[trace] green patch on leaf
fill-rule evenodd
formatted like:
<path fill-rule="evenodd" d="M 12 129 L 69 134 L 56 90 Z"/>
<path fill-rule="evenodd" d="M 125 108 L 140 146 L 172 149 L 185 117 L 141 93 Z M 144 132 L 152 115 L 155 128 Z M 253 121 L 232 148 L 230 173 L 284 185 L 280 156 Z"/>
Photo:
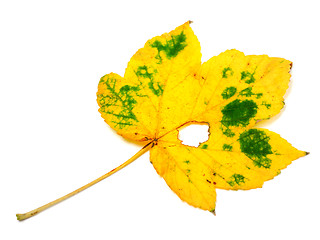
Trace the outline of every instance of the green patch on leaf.
<path fill-rule="evenodd" d="M 268 104 L 268 103 L 264 101 L 260 104 L 266 107 L 268 109 L 272 108 L 271 107 L 271 104 Z"/>
<path fill-rule="evenodd" d="M 136 72 L 135 73 L 138 77 L 149 78 L 149 79 L 153 78 L 153 73 L 149 72 L 149 70 L 147 66 L 145 65 L 143 66 L 139 66 Z"/>
<path fill-rule="evenodd" d="M 157 40 L 153 42 L 150 46 L 153 48 L 156 48 L 158 51 L 158 53 L 155 58 L 158 59 L 158 64 L 161 64 L 162 62 L 162 58 L 160 54 L 162 52 L 164 53 L 167 58 L 167 59 L 171 59 L 177 56 L 181 50 L 182 51 L 187 45 L 186 40 L 186 36 L 183 31 L 178 35 L 172 35 L 170 40 L 167 40 L 165 44 L 164 44 Z"/>
<path fill-rule="evenodd" d="M 126 85 L 120 88 L 117 92 L 115 88 L 116 83 L 116 79 L 109 78 L 103 81 L 99 81 L 105 84 L 109 92 L 107 95 L 101 94 L 97 96 L 97 100 L 98 100 L 101 106 L 100 111 L 107 114 L 113 115 L 115 120 L 111 121 L 116 125 L 114 126 L 120 129 L 132 125 L 136 122 L 138 122 L 138 120 L 133 112 L 133 108 L 134 108 L 137 102 L 135 98 L 137 96 L 137 92 L 141 89 L 137 86 Z M 112 106 L 121 106 L 120 110 L 116 111 L 113 110 Z"/>
<path fill-rule="evenodd" d="M 241 185 L 241 183 L 245 183 L 245 177 L 243 175 L 239 174 L 233 174 L 230 178 L 230 180 L 226 182 L 232 187 L 235 186 L 237 183 L 237 185 Z"/>
<path fill-rule="evenodd" d="M 241 91 L 240 91 L 238 95 L 240 96 L 251 97 L 253 95 L 252 88 L 253 87 L 250 87 L 246 88 Z"/>
<path fill-rule="evenodd" d="M 222 112 L 223 116 L 221 122 L 225 127 L 234 126 L 239 126 L 243 127 L 248 125 L 251 119 L 255 117 L 258 108 L 256 103 L 254 101 L 250 100 L 244 100 L 242 101 L 238 99 L 236 99 L 225 106 L 222 110 Z"/>
<path fill-rule="evenodd" d="M 208 145 L 206 144 L 204 144 L 199 148 L 203 149 L 207 149 L 208 147 Z"/>
<path fill-rule="evenodd" d="M 234 137 L 235 135 L 235 133 L 231 131 L 232 130 L 227 127 L 228 128 L 222 128 L 224 127 L 221 128 L 224 135 L 230 138 Z"/>
<path fill-rule="evenodd" d="M 223 99 L 228 99 L 235 95 L 235 94 L 237 90 L 235 87 L 228 87 L 222 92 L 221 96 L 222 94 Z"/>
<path fill-rule="evenodd" d="M 190 164 L 190 161 L 189 160 L 185 160 L 184 163 L 189 164 Z"/>
<path fill-rule="evenodd" d="M 161 96 L 163 94 L 164 86 L 158 82 L 154 81 L 154 74 L 157 73 L 156 68 L 155 70 L 151 70 L 145 65 L 143 66 L 139 66 L 135 73 L 138 77 L 141 77 L 149 80 L 148 84 L 147 84 L 149 89 L 151 90 L 153 94 L 157 96 Z"/>
<path fill-rule="evenodd" d="M 224 68 L 222 72 L 222 78 L 228 78 L 228 77 L 233 75 L 234 74 L 233 70 L 229 67 L 225 68 Z"/>
<path fill-rule="evenodd" d="M 222 147 L 224 151 L 232 151 L 233 147 L 233 146 L 228 144 L 224 144 L 223 147 Z"/>
<path fill-rule="evenodd" d="M 248 84 L 255 82 L 255 80 L 254 76 L 255 72 L 251 73 L 247 71 L 242 71 L 241 74 L 241 80 L 242 80 L 246 81 L 244 82 Z"/>
<path fill-rule="evenodd" d="M 240 91 L 238 95 L 241 96 L 249 97 L 254 96 L 256 96 L 257 99 L 261 98 L 263 95 L 263 93 L 253 93 L 252 91 L 252 87 L 247 87 L 249 88 L 246 88 L 241 91 Z"/>
<path fill-rule="evenodd" d="M 152 93 L 156 95 L 157 96 L 161 96 L 163 94 L 164 88 L 163 88 L 164 86 L 158 82 L 155 83 L 153 80 L 150 80 L 150 82 L 148 84 L 149 89 L 153 92 Z"/>
<path fill-rule="evenodd" d="M 252 160 L 253 160 L 254 165 L 258 167 L 270 168 L 271 164 L 271 159 L 267 158 L 267 154 L 273 154 L 271 146 L 269 143 L 270 137 L 266 135 L 264 131 L 256 129 L 251 129 L 242 133 L 239 138 L 240 146 L 241 151 L 248 157 Z"/>

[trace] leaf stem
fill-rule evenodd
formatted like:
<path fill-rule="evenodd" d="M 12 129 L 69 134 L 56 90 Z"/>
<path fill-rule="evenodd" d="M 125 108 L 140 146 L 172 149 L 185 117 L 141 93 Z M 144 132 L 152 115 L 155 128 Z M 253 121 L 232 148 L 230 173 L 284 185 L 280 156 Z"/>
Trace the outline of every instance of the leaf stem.
<path fill-rule="evenodd" d="M 67 199 L 86 189 L 97 183 L 114 174 L 115 173 L 128 165 L 138 158 L 150 149 L 153 145 L 153 141 L 152 141 L 147 144 L 134 155 L 129 159 L 125 162 L 107 173 L 87 184 L 62 197 L 59 198 L 42 206 L 26 213 L 22 214 L 16 214 L 17 220 L 21 221 L 31 217 L 62 201 Z"/>

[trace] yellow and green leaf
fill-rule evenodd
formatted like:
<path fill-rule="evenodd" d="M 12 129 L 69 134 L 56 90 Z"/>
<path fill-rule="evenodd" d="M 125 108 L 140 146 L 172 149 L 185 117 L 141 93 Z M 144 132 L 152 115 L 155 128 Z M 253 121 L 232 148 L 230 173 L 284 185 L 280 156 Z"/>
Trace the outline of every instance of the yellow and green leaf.
<path fill-rule="evenodd" d="M 216 188 L 232 190 L 257 188 L 262 186 L 264 182 L 273 178 L 294 160 L 308 153 L 298 150 L 277 134 L 265 129 L 254 128 L 257 121 L 267 119 L 279 113 L 285 103 L 283 97 L 287 89 L 290 77 L 291 62 L 282 58 L 252 55 L 246 56 L 238 50 L 229 50 L 201 64 L 200 44 L 188 22 L 170 32 L 151 39 L 132 56 L 123 77 L 113 73 L 103 76 L 99 82 L 97 98 L 101 115 L 110 126 L 119 134 L 128 139 L 153 144 L 150 153 L 150 160 L 157 172 L 180 198 L 191 205 L 206 210 L 215 211 Z M 210 130 L 209 140 L 197 147 L 183 145 L 178 137 L 180 127 L 194 123 L 208 123 Z"/>

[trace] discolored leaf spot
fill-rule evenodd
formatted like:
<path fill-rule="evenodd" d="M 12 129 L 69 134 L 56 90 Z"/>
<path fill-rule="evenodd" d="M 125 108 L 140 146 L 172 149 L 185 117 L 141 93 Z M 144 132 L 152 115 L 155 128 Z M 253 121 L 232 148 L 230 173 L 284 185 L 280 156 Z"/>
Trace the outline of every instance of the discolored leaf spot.
<path fill-rule="evenodd" d="M 251 97 L 254 96 L 258 99 L 262 97 L 263 95 L 263 93 L 253 93 L 252 91 L 252 87 L 247 87 L 249 88 L 246 88 L 239 92 L 239 96 Z"/>
<path fill-rule="evenodd" d="M 207 144 L 203 144 L 203 145 L 199 147 L 202 149 L 207 149 L 208 147 L 208 145 Z"/>
<path fill-rule="evenodd" d="M 187 45 L 186 40 L 186 36 L 183 31 L 178 35 L 173 35 L 171 36 L 171 40 L 166 41 L 166 43 L 164 44 L 157 40 L 153 42 L 150 46 L 153 48 L 156 48 L 158 51 L 158 53 L 155 58 L 159 60 L 158 62 L 159 64 L 162 63 L 162 58 L 160 54 L 162 52 L 164 52 L 165 56 L 169 59 L 171 59 L 177 56 L 181 50 L 182 51 Z"/>
<path fill-rule="evenodd" d="M 145 65 L 141 66 L 139 66 L 136 72 L 136 74 L 137 76 L 150 79 L 153 78 L 153 74 L 155 73 L 151 72 L 148 72 L 151 70 Z"/>
<path fill-rule="evenodd" d="M 258 109 L 257 105 L 254 101 L 250 100 L 244 100 L 242 101 L 238 99 L 236 99 L 225 106 L 222 110 L 223 116 L 221 122 L 223 125 L 227 127 L 232 126 L 241 126 L 243 127 L 249 124 L 250 120 L 256 115 Z"/>
<path fill-rule="evenodd" d="M 226 144 L 223 145 L 223 150 L 226 151 L 232 151 L 233 148 L 232 145 Z"/>
<path fill-rule="evenodd" d="M 270 137 L 266 135 L 264 131 L 256 129 L 251 129 L 242 133 L 239 138 L 240 145 L 241 151 L 245 154 L 251 159 L 252 159 L 255 166 L 259 167 L 270 168 L 271 164 L 271 159 L 267 158 L 267 155 L 273 153 L 271 147 L 269 143 Z"/>
<path fill-rule="evenodd" d="M 221 95 L 222 95 L 223 99 L 228 99 L 235 95 L 235 94 L 237 91 L 238 90 L 234 87 L 229 87 L 227 88 L 223 91 Z"/>
<path fill-rule="evenodd" d="M 268 103 L 264 101 L 260 104 L 266 107 L 268 109 L 272 108 L 271 107 L 271 104 Z"/>
<path fill-rule="evenodd" d="M 251 73 L 248 71 L 242 71 L 241 74 L 241 80 L 245 81 L 245 83 L 250 84 L 250 83 L 254 83 L 255 81 L 255 80 L 254 76 L 255 72 Z"/>
<path fill-rule="evenodd" d="M 235 136 L 235 134 L 232 130 L 227 127 L 228 128 L 222 127 L 221 128 L 221 129 L 224 135 L 228 137 L 229 138 L 231 138 Z"/>
<path fill-rule="evenodd" d="M 153 94 L 157 96 L 161 96 L 163 93 L 163 88 L 164 86 L 158 82 L 155 82 L 154 79 L 154 74 L 158 73 L 156 69 L 150 69 L 145 65 L 143 66 L 139 66 L 135 73 L 136 75 L 136 76 L 144 78 L 149 80 L 148 84 L 147 84 L 149 89 L 151 90 Z"/>
<path fill-rule="evenodd" d="M 138 86 L 134 86 L 126 85 L 122 87 L 117 91 L 115 87 L 116 85 L 117 79 L 111 78 L 107 76 L 107 77 L 100 80 L 100 83 L 104 84 L 108 90 L 108 94 L 101 94 L 96 97 L 101 106 L 100 111 L 106 114 L 111 115 L 114 117 L 112 121 L 119 129 L 132 125 L 136 122 L 139 122 L 136 116 L 133 112 L 134 107 L 137 102 L 135 98 L 136 94 L 140 89 Z M 119 108 L 112 108 L 115 106 L 122 106 Z"/>
<path fill-rule="evenodd" d="M 229 76 L 233 76 L 234 73 L 233 70 L 229 67 L 225 68 L 224 68 L 222 72 L 222 78 L 228 78 Z"/>
<path fill-rule="evenodd" d="M 241 183 L 245 183 L 245 177 L 243 175 L 239 174 L 233 174 L 227 182 L 231 187 L 235 186 L 237 183 L 237 185 L 241 185 Z"/>

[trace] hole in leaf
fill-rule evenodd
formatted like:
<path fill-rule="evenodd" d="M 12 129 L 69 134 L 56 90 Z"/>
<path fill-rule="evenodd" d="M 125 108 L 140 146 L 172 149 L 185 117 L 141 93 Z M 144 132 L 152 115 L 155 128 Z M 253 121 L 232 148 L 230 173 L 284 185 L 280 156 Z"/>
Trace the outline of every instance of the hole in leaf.
<path fill-rule="evenodd" d="M 190 146 L 197 147 L 202 143 L 208 140 L 209 136 L 209 125 L 206 123 L 193 123 L 191 124 L 186 126 L 180 129 L 179 128 L 179 133 L 178 137 L 182 142 L 182 144 Z"/>

